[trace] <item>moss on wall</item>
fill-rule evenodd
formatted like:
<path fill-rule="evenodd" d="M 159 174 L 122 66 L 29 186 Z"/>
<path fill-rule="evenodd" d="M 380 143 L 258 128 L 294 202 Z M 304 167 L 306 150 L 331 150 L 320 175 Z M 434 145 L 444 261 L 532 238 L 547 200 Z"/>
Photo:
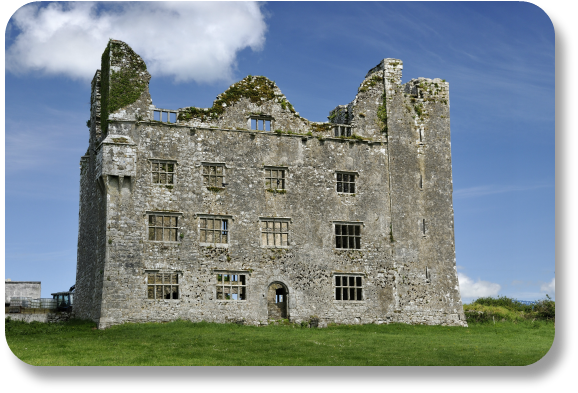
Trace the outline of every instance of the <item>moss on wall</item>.
<path fill-rule="evenodd" d="M 292 112 L 295 112 L 291 104 L 280 94 L 274 82 L 263 76 L 252 76 L 250 75 L 242 80 L 230 86 L 224 93 L 220 94 L 214 102 L 212 107 L 206 109 L 194 107 L 184 108 L 179 114 L 178 119 L 185 121 L 193 118 L 197 118 L 203 121 L 210 119 L 218 119 L 224 112 L 226 107 L 232 105 L 243 97 L 247 98 L 253 103 L 259 106 L 265 102 L 277 99 L 277 101 L 284 109 L 288 107 Z"/>
<path fill-rule="evenodd" d="M 110 114 L 137 101 L 146 89 L 148 82 L 146 64 L 129 46 L 123 43 L 110 40 L 101 58 L 101 115 L 103 132 L 106 136 L 108 128 L 108 118 Z"/>

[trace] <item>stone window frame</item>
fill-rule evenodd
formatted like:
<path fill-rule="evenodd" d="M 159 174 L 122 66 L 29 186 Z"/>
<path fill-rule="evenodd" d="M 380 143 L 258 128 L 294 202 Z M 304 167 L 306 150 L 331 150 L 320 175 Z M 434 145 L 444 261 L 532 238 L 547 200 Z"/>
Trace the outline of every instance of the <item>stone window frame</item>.
<path fill-rule="evenodd" d="M 366 299 L 364 282 L 366 277 L 366 273 L 352 272 L 332 272 L 333 302 L 341 304 L 345 303 L 352 304 L 359 304 L 365 302 Z M 347 295 L 347 299 L 343 299 L 344 291 L 345 288 Z M 343 285 L 344 281 L 344 277 L 346 278 L 345 285 Z M 351 294 L 353 294 L 354 299 L 351 299 Z M 361 299 L 357 298 L 361 296 Z"/>
<path fill-rule="evenodd" d="M 151 120 L 165 123 L 176 124 L 178 121 L 178 111 L 176 110 L 167 109 L 159 108 L 154 107 L 151 111 Z M 171 115 L 174 115 L 174 121 L 171 121 Z M 158 113 L 159 120 L 155 119 L 155 118 Z"/>
<path fill-rule="evenodd" d="M 151 184 L 155 185 L 159 185 L 174 186 L 176 183 L 176 176 L 177 160 L 149 158 L 150 163 L 151 173 Z M 158 178 L 160 179 L 162 174 L 166 174 L 164 183 L 159 181 L 155 182 L 154 175 L 155 173 L 159 174 Z M 161 164 L 167 164 L 167 170 L 162 171 L 160 167 Z M 168 165 L 173 165 L 173 171 L 168 171 Z M 169 184 L 168 179 L 169 175 L 172 175 L 172 180 Z M 155 172 L 155 164 L 159 164 L 159 166 Z"/>
<path fill-rule="evenodd" d="M 350 125 L 337 125 L 333 126 L 333 136 L 336 137 L 351 137 L 353 134 L 353 127 Z"/>
<path fill-rule="evenodd" d="M 146 221 L 146 241 L 150 242 L 159 243 L 178 243 L 180 234 L 180 228 L 179 218 L 183 219 L 182 218 L 183 214 L 179 212 L 150 211 L 145 211 Z M 162 225 L 156 225 L 156 221 L 152 228 L 155 228 L 155 239 L 150 239 L 151 234 L 151 216 L 163 216 L 163 221 Z M 169 238 L 170 236 L 170 228 L 175 230 L 174 240 L 164 240 L 164 236 L 165 228 L 169 229 Z M 170 222 L 168 226 L 164 225 L 164 217 L 175 217 L 175 226 L 172 226 Z M 156 240 L 157 228 L 161 228 L 163 240 Z"/>
<path fill-rule="evenodd" d="M 290 225 L 292 221 L 291 218 L 285 217 L 259 217 L 260 244 L 262 248 L 269 248 L 286 249 L 290 248 L 290 237 L 291 239 Z M 269 223 L 273 223 L 273 230 L 269 232 Z M 283 245 L 283 235 L 286 235 L 286 245 Z M 270 235 L 272 234 L 273 244 L 269 244 Z M 275 235 L 280 235 L 279 240 L 280 244 L 277 245 L 277 236 Z M 279 231 L 276 231 L 276 223 L 279 223 Z M 287 224 L 286 225 L 286 231 L 283 230 L 283 223 Z M 265 229 L 263 225 L 265 222 L 267 223 Z M 268 239 L 267 240 L 265 245 L 264 239 Z"/>
<path fill-rule="evenodd" d="M 248 298 L 248 283 L 250 275 L 250 272 L 245 270 L 238 270 L 216 269 L 212 272 L 216 280 L 214 296 L 214 300 L 221 302 L 246 302 Z M 237 299 L 230 298 L 226 299 L 224 295 L 227 287 L 228 287 L 230 296 L 241 294 L 238 292 L 244 291 L 244 299 L 241 299 L 237 296 Z M 224 279 L 226 275 L 230 276 L 238 276 L 237 281 L 233 281 L 229 280 L 229 285 L 225 284 L 226 281 Z M 223 298 L 219 298 L 219 287 L 223 288 L 222 289 Z M 244 276 L 244 284 L 241 280 L 241 276 Z M 219 281 L 219 276 L 221 276 L 221 281 Z M 235 291 L 238 293 L 233 293 Z"/>
<path fill-rule="evenodd" d="M 197 213 L 196 217 L 198 221 L 197 225 L 198 231 L 199 246 L 204 247 L 228 248 L 231 241 L 230 235 L 231 233 L 231 224 L 234 218 L 230 215 L 209 214 L 203 213 Z M 222 239 L 223 233 L 221 232 L 226 232 L 227 242 L 225 243 L 220 242 L 218 243 L 214 241 L 213 242 L 201 241 L 203 237 L 203 230 L 205 233 L 205 241 L 206 239 L 206 231 L 213 231 L 213 240 L 215 239 L 214 232 L 220 232 L 220 239 Z M 203 218 L 204 219 L 221 220 L 220 229 L 210 228 L 202 228 L 201 226 Z M 224 229 L 222 224 L 224 220 L 226 223 Z"/>
<path fill-rule="evenodd" d="M 146 300 L 151 301 L 167 300 L 172 301 L 180 301 L 182 297 L 180 286 L 181 284 L 182 271 L 166 271 L 145 269 L 145 272 Z M 157 297 L 157 291 L 161 286 L 162 297 Z M 150 282 L 151 275 L 155 276 L 154 283 Z M 165 296 L 169 293 L 171 297 L 168 300 Z M 173 297 L 175 292 L 172 288 L 176 288 L 176 297 Z M 161 281 L 159 284 L 157 281 L 160 275 Z M 151 286 L 153 290 L 153 297 L 151 297 Z M 168 293 L 166 292 L 167 286 L 169 289 Z M 167 281 L 167 275 L 169 276 Z"/>
<path fill-rule="evenodd" d="M 286 190 L 287 182 L 288 167 L 284 166 L 264 166 L 265 178 L 264 186 L 265 184 L 265 189 L 270 190 L 276 191 L 281 190 Z M 281 179 L 280 176 L 274 177 L 272 176 L 272 171 L 282 171 L 283 175 Z M 275 187 L 272 187 L 273 179 L 277 180 L 275 183 L 279 183 L 279 178 L 281 181 L 280 187 L 277 187 L 277 184 L 275 184 Z M 270 182 L 268 188 L 267 184 L 268 179 Z"/>
<path fill-rule="evenodd" d="M 201 162 L 200 166 L 201 168 L 201 173 L 203 184 L 203 186 L 209 189 L 211 188 L 224 189 L 226 184 L 227 169 L 228 169 L 226 164 L 222 162 Z M 205 168 L 215 167 L 215 173 L 214 175 L 210 173 L 210 168 L 206 174 L 205 172 Z M 214 185 L 211 185 L 211 178 L 214 177 L 215 179 Z M 218 174 L 218 168 L 222 168 L 222 174 Z M 221 178 L 221 183 L 217 183 L 219 178 Z"/>
<path fill-rule="evenodd" d="M 269 115 L 252 115 L 248 117 L 248 129 L 252 131 L 257 131 L 270 132 L 274 130 L 274 118 Z M 266 122 L 270 123 L 269 124 L 269 130 L 266 130 Z M 259 129 L 259 125 L 262 121 L 263 126 L 262 129 Z M 255 128 L 253 128 L 253 121 L 255 121 Z"/>
<path fill-rule="evenodd" d="M 362 239 L 362 228 L 366 225 L 361 221 L 333 221 L 333 230 L 334 244 L 333 248 L 336 250 L 341 250 L 345 251 L 352 250 L 362 250 L 361 237 Z M 356 232 L 354 227 L 353 229 L 353 234 L 350 235 L 349 232 L 351 226 L 360 228 L 358 234 Z M 343 240 L 344 236 L 347 240 L 347 247 L 338 247 L 338 243 L 339 244 L 343 245 Z M 343 235 L 343 226 L 347 226 L 347 234 Z M 350 248 L 349 246 L 351 242 L 350 238 L 352 238 L 354 247 Z M 340 234 L 337 233 L 339 230 Z"/>
<path fill-rule="evenodd" d="M 359 173 L 354 171 L 335 171 L 336 192 L 340 195 L 349 195 L 354 196 L 358 190 L 358 183 Z M 345 187 L 344 188 L 344 184 L 347 184 L 348 191 L 343 191 Z M 349 177 L 347 181 L 344 180 L 344 175 Z M 353 185 L 353 191 L 349 191 L 351 189 L 351 185 Z M 353 181 L 350 180 L 350 176 L 353 176 Z"/>

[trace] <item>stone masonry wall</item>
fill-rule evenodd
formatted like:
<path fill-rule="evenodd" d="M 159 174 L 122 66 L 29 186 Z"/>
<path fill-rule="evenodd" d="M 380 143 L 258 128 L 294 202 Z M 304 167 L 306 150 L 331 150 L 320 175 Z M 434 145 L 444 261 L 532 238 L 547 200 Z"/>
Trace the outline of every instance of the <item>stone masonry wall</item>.
<path fill-rule="evenodd" d="M 180 319 L 265 324 L 272 308 L 269 286 L 286 290 L 287 317 L 294 322 L 318 318 L 322 327 L 328 323 L 386 323 L 393 322 L 465 325 L 455 268 L 449 123 L 448 86 L 445 81 L 421 78 L 401 85 L 402 61 L 386 58 L 366 75 L 354 100 L 331 111 L 328 123 L 311 123 L 300 117 L 275 84 L 264 77 L 246 77 L 217 98 L 211 108 L 179 108 L 177 123 L 152 122 L 152 115 L 123 109 L 108 117 L 108 132 L 104 139 L 92 138 L 88 155 L 82 158 L 79 230 L 79 254 L 75 308 L 78 317 L 94 319 L 101 328 L 122 322 L 165 321 Z M 147 278 L 148 273 L 172 273 L 178 278 L 179 299 L 148 299 Z M 217 276 L 221 274 L 241 274 L 246 276 L 246 300 L 217 299 Z M 288 222 L 289 245 L 273 248 L 262 243 L 260 223 L 268 218 Z M 228 220 L 228 241 L 224 244 L 201 243 L 201 218 L 214 217 Z M 163 241 L 149 239 L 149 217 L 154 214 L 177 218 L 177 236 Z M 362 277 L 363 301 L 336 301 L 336 276 Z M 335 225 L 348 223 L 361 226 L 361 248 L 348 250 L 336 248 Z M 156 161 L 175 164 L 173 184 L 154 184 L 151 167 Z M 270 167 L 285 170 L 286 189 L 277 192 L 265 186 L 265 169 Z M 203 166 L 224 166 L 224 185 L 204 185 Z M 336 192 L 337 172 L 355 175 L 355 193 Z M 271 121 L 271 131 L 251 130 L 251 118 Z M 333 125 L 351 125 L 352 137 L 334 137 Z M 150 97 L 147 88 L 140 97 Z"/>

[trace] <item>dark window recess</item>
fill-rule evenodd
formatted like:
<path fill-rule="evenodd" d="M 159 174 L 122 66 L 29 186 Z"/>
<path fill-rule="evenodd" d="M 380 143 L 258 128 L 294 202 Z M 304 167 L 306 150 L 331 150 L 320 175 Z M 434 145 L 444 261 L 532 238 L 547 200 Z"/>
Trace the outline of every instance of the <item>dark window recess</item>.
<path fill-rule="evenodd" d="M 426 221 L 424 218 L 422 221 L 422 232 L 425 237 L 426 234 Z"/>
<path fill-rule="evenodd" d="M 340 224 L 335 224 L 335 230 L 336 248 L 341 249 L 360 249 L 360 225 Z"/>
<path fill-rule="evenodd" d="M 179 299 L 179 291 L 178 274 L 174 273 L 147 273 L 147 295 L 148 299 Z"/>
<path fill-rule="evenodd" d="M 149 217 L 149 240 L 158 241 L 177 241 L 178 227 L 178 217 L 174 216 L 165 216 L 161 215 L 151 214 Z"/>
<path fill-rule="evenodd" d="M 355 193 L 355 174 L 337 173 L 337 193 Z"/>
<path fill-rule="evenodd" d="M 362 276 L 351 276 L 339 275 L 335 277 L 335 300 L 348 301 L 359 301 L 363 300 L 363 295 Z"/>

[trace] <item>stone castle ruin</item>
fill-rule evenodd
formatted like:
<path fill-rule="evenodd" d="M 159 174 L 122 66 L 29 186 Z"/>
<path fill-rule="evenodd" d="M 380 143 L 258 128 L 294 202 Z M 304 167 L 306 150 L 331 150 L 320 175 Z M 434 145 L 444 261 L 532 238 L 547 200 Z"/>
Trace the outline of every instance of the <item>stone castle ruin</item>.
<path fill-rule="evenodd" d="M 125 43 L 110 39 L 92 83 L 89 147 L 81 159 L 79 228 L 75 310 L 77 317 L 94 320 L 100 328 L 125 322 L 185 320 L 263 324 L 282 319 L 298 322 L 362 324 L 399 322 L 417 324 L 466 325 L 460 297 L 455 261 L 449 104 L 449 84 L 443 80 L 418 78 L 401 85 L 402 61 L 386 58 L 368 72 L 351 104 L 338 106 L 329 113 L 329 122 L 311 122 L 299 115 L 274 82 L 262 76 L 249 76 L 227 88 L 208 108 L 161 109 L 154 106 L 147 87 L 150 77 L 143 60 Z"/>

